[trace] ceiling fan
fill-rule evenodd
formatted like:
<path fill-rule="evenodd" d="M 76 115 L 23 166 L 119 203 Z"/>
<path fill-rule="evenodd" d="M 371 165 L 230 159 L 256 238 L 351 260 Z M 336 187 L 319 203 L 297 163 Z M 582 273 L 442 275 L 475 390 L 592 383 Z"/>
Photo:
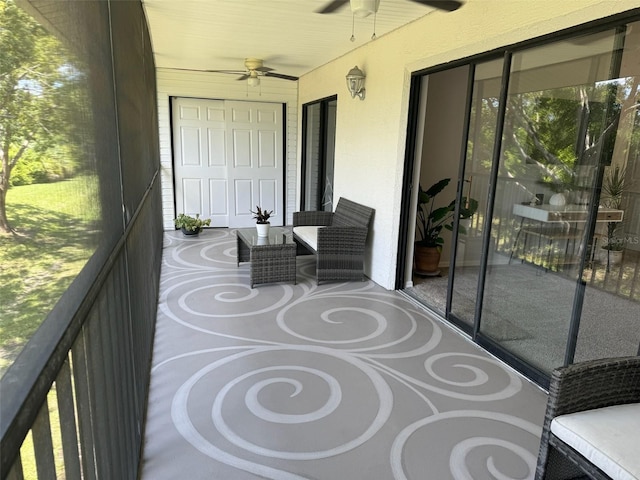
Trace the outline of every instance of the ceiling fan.
<path fill-rule="evenodd" d="M 333 13 L 348 3 L 350 3 L 352 12 L 357 16 L 362 18 L 378 11 L 380 0 L 332 0 L 316 12 L 322 14 Z M 458 9 L 464 4 L 460 1 L 456 0 L 410 0 L 410 1 L 434 8 L 450 12 Z"/>
<path fill-rule="evenodd" d="M 252 58 L 245 58 L 244 64 L 245 66 L 245 70 L 214 70 L 186 69 L 176 68 L 176 70 L 198 71 L 202 72 L 219 73 L 231 74 L 236 75 L 240 75 L 236 80 L 242 81 L 246 79 L 249 86 L 258 86 L 260 83 L 260 77 L 270 77 L 293 81 L 297 81 L 298 77 L 283 74 L 275 73 L 273 68 L 265 67 L 262 59 Z"/>

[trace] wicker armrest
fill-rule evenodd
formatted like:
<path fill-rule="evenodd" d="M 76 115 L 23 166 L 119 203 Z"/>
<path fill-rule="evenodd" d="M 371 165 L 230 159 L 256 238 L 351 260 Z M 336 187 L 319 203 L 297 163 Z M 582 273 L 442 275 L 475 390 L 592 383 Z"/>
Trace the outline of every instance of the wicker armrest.
<path fill-rule="evenodd" d="M 331 225 L 333 216 L 333 212 L 323 211 L 302 211 L 298 212 L 293 212 L 293 226 L 326 226 Z"/>
<path fill-rule="evenodd" d="M 318 230 L 318 252 L 322 254 L 343 255 L 343 256 L 354 255 L 363 255 L 368 229 L 364 227 L 351 226 L 345 227 L 328 226 Z"/>
<path fill-rule="evenodd" d="M 554 370 L 549 391 L 549 400 L 547 416 L 551 419 L 559 415 L 614 405 L 640 402 L 640 356 L 592 360 L 578 363 Z"/>

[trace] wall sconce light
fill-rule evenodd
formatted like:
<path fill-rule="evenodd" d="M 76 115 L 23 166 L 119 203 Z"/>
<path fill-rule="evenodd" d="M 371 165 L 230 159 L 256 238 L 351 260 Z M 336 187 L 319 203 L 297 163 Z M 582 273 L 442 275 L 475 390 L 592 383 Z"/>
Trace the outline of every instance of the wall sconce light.
<path fill-rule="evenodd" d="M 359 97 L 362 101 L 365 97 L 365 90 L 364 86 L 365 74 L 356 66 L 350 70 L 346 76 L 347 86 L 352 98 Z"/>

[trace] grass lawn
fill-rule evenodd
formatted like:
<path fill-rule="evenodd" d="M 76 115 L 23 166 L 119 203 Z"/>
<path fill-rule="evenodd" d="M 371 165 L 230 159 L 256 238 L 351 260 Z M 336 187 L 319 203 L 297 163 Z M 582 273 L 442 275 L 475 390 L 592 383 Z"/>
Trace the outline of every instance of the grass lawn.
<path fill-rule="evenodd" d="M 61 182 L 14 187 L 7 193 L 7 215 L 10 223 L 17 232 L 13 235 L 0 235 L 0 376 L 5 371 L 95 250 L 99 235 L 98 229 L 100 214 L 97 180 L 93 177 L 83 176 Z"/>
<path fill-rule="evenodd" d="M 10 223 L 17 232 L 13 235 L 0 235 L 0 376 L 6 370 L 95 250 L 99 236 L 98 224 L 100 216 L 97 181 L 94 177 L 83 176 L 61 182 L 15 187 L 9 190 L 7 197 L 7 213 Z M 64 467 L 55 385 L 50 392 L 48 401 L 57 477 L 64 478 Z M 37 479 L 32 436 L 29 434 L 22 445 L 21 454 L 24 479 Z"/>

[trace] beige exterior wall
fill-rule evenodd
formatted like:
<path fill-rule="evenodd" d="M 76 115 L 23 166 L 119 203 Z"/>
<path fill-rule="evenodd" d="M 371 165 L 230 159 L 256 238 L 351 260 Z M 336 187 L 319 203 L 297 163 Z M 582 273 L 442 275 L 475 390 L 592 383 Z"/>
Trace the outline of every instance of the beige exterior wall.
<path fill-rule="evenodd" d="M 332 95 L 338 94 L 334 199 L 345 197 L 376 209 L 369 244 L 366 273 L 377 283 L 388 289 L 394 288 L 407 120 L 410 76 L 412 72 L 492 50 L 639 7 L 638 0 L 471 0 L 454 13 L 435 12 L 376 40 L 303 76 L 299 82 L 299 105 Z M 345 75 L 356 64 L 366 73 L 366 100 L 352 99 L 346 90 Z M 344 32 L 347 43 L 350 32 Z"/>

